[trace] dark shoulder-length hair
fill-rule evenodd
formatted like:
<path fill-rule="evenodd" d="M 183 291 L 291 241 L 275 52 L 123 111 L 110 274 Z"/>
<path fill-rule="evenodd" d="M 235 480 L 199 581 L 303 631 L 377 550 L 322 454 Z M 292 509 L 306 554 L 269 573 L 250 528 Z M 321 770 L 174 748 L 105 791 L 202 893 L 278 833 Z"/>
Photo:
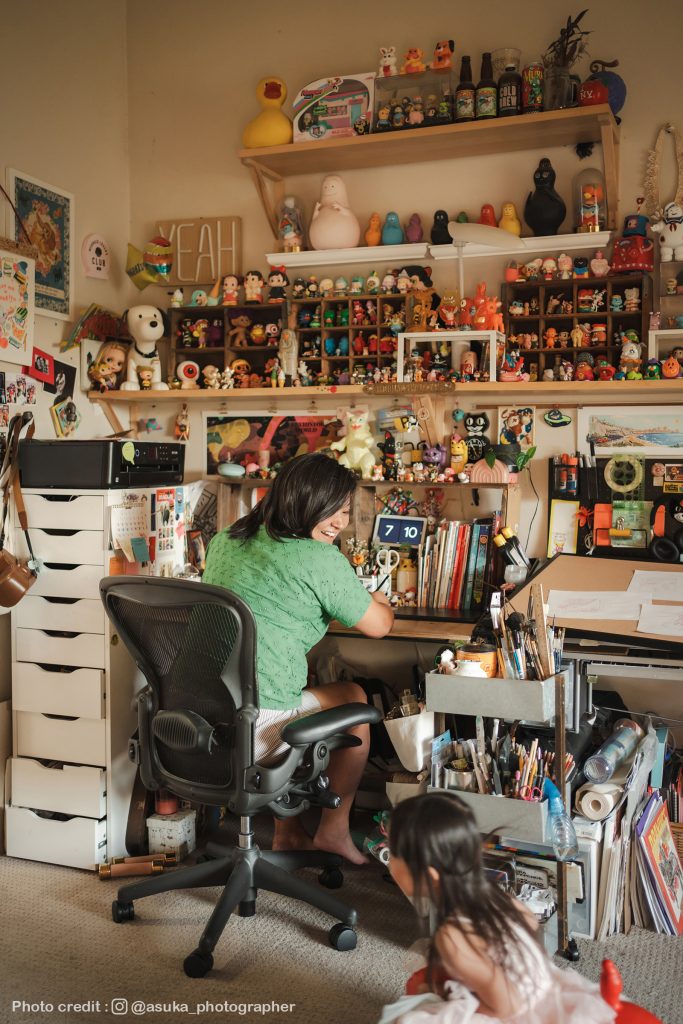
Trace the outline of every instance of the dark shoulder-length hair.
<path fill-rule="evenodd" d="M 476 949 L 473 939 L 484 940 L 491 958 L 515 976 L 517 969 L 514 954 L 516 947 L 512 930 L 516 927 L 535 939 L 536 935 L 518 904 L 486 874 L 482 859 L 482 839 L 471 808 L 450 791 L 441 791 L 410 798 L 400 803 L 392 810 L 389 835 L 390 855 L 404 860 L 410 872 L 416 894 L 430 899 L 436 914 L 436 933 L 441 925 L 452 923 Z M 428 977 L 431 987 L 435 987 L 435 971 L 440 959 L 432 940 L 428 960 Z M 434 884 L 428 871 L 431 866 L 438 872 L 439 884 Z"/>
<path fill-rule="evenodd" d="M 322 454 L 306 454 L 290 460 L 275 477 L 269 491 L 248 514 L 237 521 L 229 529 L 229 537 L 246 541 L 256 534 L 260 526 L 264 525 L 269 535 L 278 540 L 289 538 L 310 538 L 313 528 L 321 521 L 333 515 L 351 498 L 357 486 L 357 479 L 354 473 L 342 466 L 334 459 Z"/>

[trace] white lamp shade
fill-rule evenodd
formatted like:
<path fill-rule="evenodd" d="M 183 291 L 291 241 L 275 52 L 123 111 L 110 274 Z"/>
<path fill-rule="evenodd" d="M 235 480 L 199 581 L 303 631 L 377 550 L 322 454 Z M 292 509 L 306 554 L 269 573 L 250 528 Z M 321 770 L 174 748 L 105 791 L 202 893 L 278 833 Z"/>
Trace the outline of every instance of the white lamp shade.
<path fill-rule="evenodd" d="M 465 223 L 454 221 L 448 223 L 448 231 L 455 245 L 465 245 L 469 243 L 488 246 L 494 249 L 508 251 L 514 249 L 524 250 L 526 247 L 522 239 L 500 228 L 476 223 Z"/>

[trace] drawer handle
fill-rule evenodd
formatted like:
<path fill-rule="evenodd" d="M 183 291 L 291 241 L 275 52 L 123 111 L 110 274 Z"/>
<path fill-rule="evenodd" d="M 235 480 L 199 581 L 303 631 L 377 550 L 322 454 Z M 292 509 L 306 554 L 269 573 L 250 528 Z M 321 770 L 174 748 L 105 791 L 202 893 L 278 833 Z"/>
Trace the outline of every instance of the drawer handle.
<path fill-rule="evenodd" d="M 73 536 L 77 534 L 82 531 L 72 529 L 42 528 L 42 532 L 47 535 L 60 537 L 63 536 Z"/>
<path fill-rule="evenodd" d="M 50 596 L 46 596 L 41 599 L 47 602 L 55 604 L 60 604 L 71 605 L 76 603 L 81 599 L 77 598 L 56 597 Z"/>
<path fill-rule="evenodd" d="M 37 631 L 39 631 L 50 637 L 73 639 L 74 638 L 83 635 L 79 632 L 56 630 L 42 629 Z"/>
<path fill-rule="evenodd" d="M 42 671 L 57 673 L 71 673 L 79 670 L 80 666 L 55 665 L 43 663 L 35 663 Z"/>
<path fill-rule="evenodd" d="M 79 720 L 79 716 L 68 716 L 49 713 L 41 713 L 42 717 L 45 717 L 52 720 L 71 721 L 75 721 Z"/>
<path fill-rule="evenodd" d="M 37 816 L 44 819 L 54 820 L 60 822 L 66 822 L 72 820 L 77 816 L 72 815 L 68 815 L 58 812 L 54 812 L 36 809 L 31 808 L 31 812 Z"/>
<path fill-rule="evenodd" d="M 71 571 L 80 567 L 79 563 L 61 563 L 43 562 L 44 567 L 53 570 Z"/>
<path fill-rule="evenodd" d="M 76 500 L 84 496 L 40 494 L 35 496 L 45 501 L 66 503 Z"/>

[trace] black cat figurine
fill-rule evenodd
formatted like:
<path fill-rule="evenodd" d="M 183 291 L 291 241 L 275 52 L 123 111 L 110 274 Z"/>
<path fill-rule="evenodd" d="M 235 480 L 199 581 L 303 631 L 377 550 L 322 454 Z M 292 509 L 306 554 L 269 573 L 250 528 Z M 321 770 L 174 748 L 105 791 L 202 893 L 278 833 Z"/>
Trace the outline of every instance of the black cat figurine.
<path fill-rule="evenodd" d="M 431 230 L 431 243 L 437 245 L 442 245 L 451 244 L 452 240 L 448 230 L 448 223 L 449 219 L 447 211 L 441 210 L 437 210 L 434 215 L 434 221 Z"/>
<path fill-rule="evenodd" d="M 535 191 L 528 196 L 524 210 L 524 219 L 533 232 L 534 236 L 544 236 L 556 234 L 566 215 L 566 205 L 561 197 L 554 188 L 556 176 L 549 159 L 542 158 L 534 174 Z"/>

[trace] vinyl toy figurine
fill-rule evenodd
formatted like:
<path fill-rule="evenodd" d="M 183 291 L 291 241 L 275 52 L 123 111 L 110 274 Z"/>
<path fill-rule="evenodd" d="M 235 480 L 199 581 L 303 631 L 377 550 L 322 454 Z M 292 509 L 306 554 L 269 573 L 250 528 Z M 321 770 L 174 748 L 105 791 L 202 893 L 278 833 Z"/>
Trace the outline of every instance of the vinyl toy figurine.
<path fill-rule="evenodd" d="M 405 234 L 407 242 L 412 243 L 418 243 L 422 241 L 423 237 L 423 229 L 419 213 L 413 213 L 410 217 L 409 221 L 405 229 Z"/>
<path fill-rule="evenodd" d="M 379 213 L 373 212 L 370 217 L 369 222 L 364 234 L 364 238 L 366 245 L 371 247 L 378 246 L 382 241 L 382 234 L 381 217 Z"/>
<path fill-rule="evenodd" d="M 484 453 L 490 445 L 490 440 L 486 434 L 490 424 L 487 414 L 480 412 L 467 412 L 464 417 L 463 423 L 468 435 L 465 440 L 468 456 L 468 462 L 473 463 L 483 458 Z"/>
<path fill-rule="evenodd" d="M 536 237 L 556 234 L 566 215 L 566 205 L 561 197 L 554 188 L 556 175 L 549 159 L 544 157 L 540 161 L 534 174 L 535 192 L 529 193 L 524 210 L 524 218 Z"/>
<path fill-rule="evenodd" d="M 454 50 L 454 40 L 441 40 L 435 45 L 434 55 L 431 66 L 435 70 L 445 70 L 452 68 L 452 58 Z"/>
<path fill-rule="evenodd" d="M 263 303 L 263 289 L 265 285 L 265 279 L 259 270 L 251 270 L 246 273 L 244 277 L 245 304 L 259 304 Z"/>
<path fill-rule="evenodd" d="M 434 219 L 430 235 L 432 244 L 439 245 L 450 245 L 452 241 L 448 228 L 448 223 L 449 219 L 446 211 L 440 209 L 435 212 Z"/>
<path fill-rule="evenodd" d="M 375 461 L 372 449 L 374 442 L 373 436 L 368 423 L 369 415 L 367 410 L 349 410 L 345 414 L 345 421 L 346 433 L 338 440 L 330 444 L 331 449 L 342 453 L 339 458 L 339 463 L 347 468 L 359 471 L 363 479 L 370 479 Z"/>
<path fill-rule="evenodd" d="M 393 211 L 387 213 L 381 234 L 381 241 L 383 245 L 398 245 L 403 243 L 405 239 L 404 233 L 399 220 L 398 214 Z"/>
<path fill-rule="evenodd" d="M 268 283 L 269 289 L 268 304 L 281 303 L 285 298 L 285 288 L 290 283 L 284 266 L 272 267 L 268 275 Z"/>

